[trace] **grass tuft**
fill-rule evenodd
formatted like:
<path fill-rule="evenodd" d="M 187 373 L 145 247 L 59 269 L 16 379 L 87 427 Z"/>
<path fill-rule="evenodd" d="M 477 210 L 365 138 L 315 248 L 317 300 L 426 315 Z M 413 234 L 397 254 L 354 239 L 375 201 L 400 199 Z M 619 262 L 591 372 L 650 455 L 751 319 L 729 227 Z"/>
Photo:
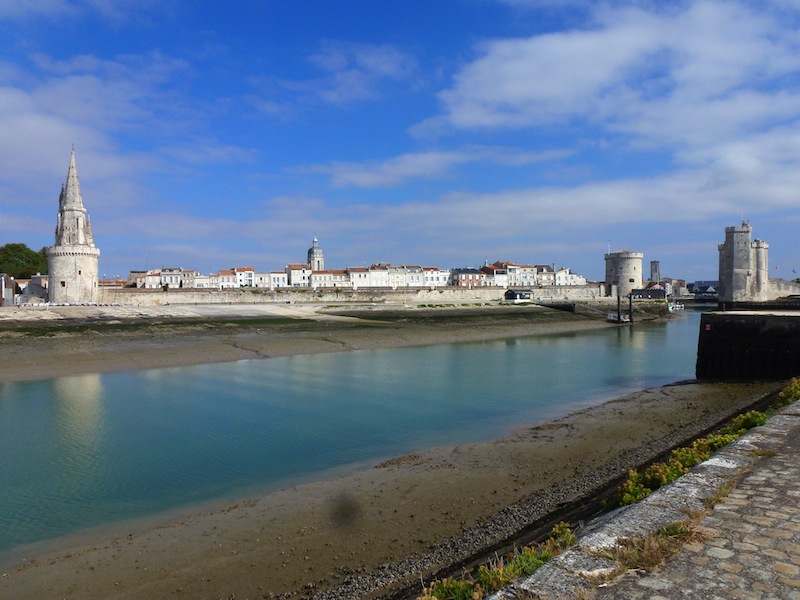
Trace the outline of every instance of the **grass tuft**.
<path fill-rule="evenodd" d="M 656 532 L 640 537 L 622 539 L 616 547 L 601 553 L 602 556 L 618 563 L 622 571 L 636 570 L 651 571 L 663 564 L 678 552 L 685 543 L 693 539 L 697 539 L 701 536 L 692 529 L 688 522 L 679 522 L 667 525 Z"/>
<path fill-rule="evenodd" d="M 447 578 L 434 581 L 428 586 L 423 588 L 423 594 L 416 600 L 480 600 L 487 594 L 495 593 L 517 579 L 531 574 L 542 565 L 576 542 L 576 537 L 567 523 L 561 522 L 554 526 L 549 538 L 543 543 L 531 545 L 501 558 L 497 558 L 486 565 L 481 565 L 476 572 L 474 580 L 470 578 L 458 579 Z"/>

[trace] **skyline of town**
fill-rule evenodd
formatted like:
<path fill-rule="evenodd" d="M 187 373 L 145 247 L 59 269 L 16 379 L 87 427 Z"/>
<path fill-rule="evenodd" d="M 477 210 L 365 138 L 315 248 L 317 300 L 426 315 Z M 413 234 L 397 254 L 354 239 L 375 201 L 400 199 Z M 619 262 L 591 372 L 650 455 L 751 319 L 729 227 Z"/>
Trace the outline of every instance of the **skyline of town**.
<path fill-rule="evenodd" d="M 127 278 L 119 274 L 111 275 L 97 271 L 97 281 L 106 286 L 131 285 L 141 288 L 183 287 L 220 289 L 255 287 L 274 289 L 289 287 L 313 288 L 322 287 L 403 287 L 437 287 L 441 286 L 480 287 L 580 286 L 588 284 L 604 283 L 573 272 L 566 266 L 557 267 L 555 261 L 551 264 L 500 260 L 490 263 L 487 257 L 481 265 L 442 268 L 423 264 L 396 264 L 381 262 L 363 262 L 363 266 L 350 265 L 334 269 L 325 267 L 324 254 L 315 235 L 311 247 L 307 250 L 307 262 L 289 262 L 281 270 L 267 270 L 236 266 L 226 269 L 217 268 L 204 273 L 194 268 L 163 266 L 159 268 L 129 269 Z M 650 277 L 645 277 L 644 254 L 626 249 L 612 251 L 610 240 L 605 260 L 614 255 L 637 254 L 641 263 L 641 279 L 652 284 L 671 280 L 670 287 L 674 284 L 686 285 L 687 279 L 660 274 L 660 260 L 650 260 Z M 92 234 L 89 215 L 83 205 L 73 146 L 66 183 L 62 185 L 59 203 L 63 208 L 65 194 L 71 195 L 80 204 L 89 238 Z M 56 230 L 56 245 L 58 245 L 63 218 L 59 213 Z M 356 282 L 357 277 L 368 277 L 369 281 Z M 49 262 L 50 247 L 42 247 L 42 252 L 47 251 Z M 742 226 L 750 227 L 749 222 L 742 220 Z M 714 282 L 708 278 L 697 283 Z M 89 239 L 90 246 L 95 247 L 93 240 Z M 388 271 L 388 276 L 377 273 Z M 756 238 L 756 243 L 764 242 Z"/>
<path fill-rule="evenodd" d="M 587 284 L 586 277 L 571 272 L 568 267 L 556 268 L 546 265 L 531 265 L 500 261 L 477 268 L 440 268 L 435 266 L 374 264 L 367 267 L 347 267 L 343 269 L 313 268 L 311 261 L 305 263 L 289 263 L 281 270 L 262 271 L 249 266 L 218 270 L 205 274 L 191 268 L 165 267 L 139 271 L 130 271 L 127 277 L 108 278 L 104 275 L 100 280 L 102 285 L 110 286 L 123 284 L 145 289 L 186 287 L 190 288 L 233 289 L 249 287 L 274 289 L 287 288 L 408 288 L 436 288 L 449 286 L 467 288 L 489 287 L 506 288 L 528 288 L 538 286 L 583 286 Z"/>

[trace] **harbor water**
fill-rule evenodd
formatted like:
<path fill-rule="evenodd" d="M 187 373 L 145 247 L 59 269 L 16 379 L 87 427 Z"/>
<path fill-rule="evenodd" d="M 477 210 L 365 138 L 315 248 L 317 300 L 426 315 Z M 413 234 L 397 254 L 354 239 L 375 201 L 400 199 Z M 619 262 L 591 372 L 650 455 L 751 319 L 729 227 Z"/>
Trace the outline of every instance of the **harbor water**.
<path fill-rule="evenodd" d="M 66 377 L 30 382 L 0 383 L 0 552 L 118 521 L 140 518 L 220 499 L 262 493 L 427 448 L 495 439 L 519 425 L 543 422 L 633 391 L 694 378 L 699 314 L 688 310 L 681 318 L 667 322 L 485 342 L 289 357 L 229 363 Z"/>

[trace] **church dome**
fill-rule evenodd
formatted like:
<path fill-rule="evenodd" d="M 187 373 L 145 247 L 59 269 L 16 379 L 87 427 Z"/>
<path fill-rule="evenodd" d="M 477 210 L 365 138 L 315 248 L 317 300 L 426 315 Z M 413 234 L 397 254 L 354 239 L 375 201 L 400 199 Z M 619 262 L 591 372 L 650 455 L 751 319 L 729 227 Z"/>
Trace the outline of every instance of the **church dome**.
<path fill-rule="evenodd" d="M 323 252 L 319 245 L 317 238 L 315 237 L 313 240 L 313 244 L 311 248 L 309 248 L 308 253 L 308 257 L 315 256 L 322 256 Z"/>

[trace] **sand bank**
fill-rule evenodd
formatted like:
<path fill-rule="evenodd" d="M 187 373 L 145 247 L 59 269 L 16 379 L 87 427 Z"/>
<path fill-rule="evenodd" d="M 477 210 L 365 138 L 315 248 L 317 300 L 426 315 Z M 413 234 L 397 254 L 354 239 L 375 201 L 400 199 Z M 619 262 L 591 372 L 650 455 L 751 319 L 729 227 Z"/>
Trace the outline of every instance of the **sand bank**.
<path fill-rule="evenodd" d="M 469 557 L 480 549 L 506 539 L 528 523 L 589 492 L 632 467 L 706 429 L 775 388 L 775 384 L 690 384 L 643 391 L 536 427 L 522 427 L 496 442 L 444 448 L 402 457 L 334 479 L 168 517 L 155 524 L 123 524 L 93 533 L 91 539 L 62 540 L 46 552 L 38 549 L 23 562 L 5 565 L 0 583 L 0 598 L 214 598 L 311 597 L 350 598 L 373 597 L 392 583 L 418 581 L 420 575 Z M 469 319 L 465 312 L 436 324 L 388 314 L 376 323 L 354 322 L 349 315 L 333 315 L 310 322 L 261 324 L 270 331 L 239 330 L 229 323 L 180 325 L 160 324 L 154 329 L 61 334 L 54 338 L 28 337 L 11 359 L 19 368 L 36 353 L 37 343 L 55 342 L 86 356 L 78 365 L 103 369 L 136 368 L 152 359 L 147 353 L 173 357 L 200 345 L 203 359 L 233 360 L 244 357 L 470 339 L 558 330 L 599 325 L 574 316 L 519 320 L 516 312 L 495 322 Z M 38 362 L 38 373 L 60 373 L 55 362 Z M 14 373 L 7 363 L 1 376 Z M 471 334 L 463 334 L 465 318 Z"/>
<path fill-rule="evenodd" d="M 484 340 L 609 326 L 596 318 L 531 306 L 523 307 L 505 306 L 429 309 L 387 305 L 344 307 L 291 304 L 262 304 L 258 305 L 179 305 L 156 308 L 105 307 L 66 307 L 43 309 L 0 309 L 0 382 L 47 378 L 64 375 L 212 363 L 267 357 Z"/>

